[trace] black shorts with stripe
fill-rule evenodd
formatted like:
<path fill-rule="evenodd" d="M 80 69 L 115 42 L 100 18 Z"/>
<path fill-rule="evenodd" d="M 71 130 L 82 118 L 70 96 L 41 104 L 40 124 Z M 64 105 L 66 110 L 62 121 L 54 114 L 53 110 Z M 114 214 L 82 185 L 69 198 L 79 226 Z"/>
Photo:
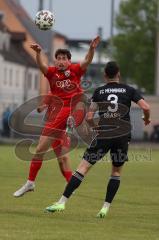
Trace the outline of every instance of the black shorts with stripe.
<path fill-rule="evenodd" d="M 128 159 L 127 152 L 128 154 L 128 147 L 130 139 L 130 137 L 129 136 L 125 136 L 123 137 L 108 139 L 101 139 L 95 138 L 90 145 L 86 150 L 84 154 L 83 158 L 91 164 L 93 165 L 98 161 L 101 159 L 110 151 L 110 155 L 112 162 L 113 166 L 114 166 L 118 167 L 123 165 Z"/>

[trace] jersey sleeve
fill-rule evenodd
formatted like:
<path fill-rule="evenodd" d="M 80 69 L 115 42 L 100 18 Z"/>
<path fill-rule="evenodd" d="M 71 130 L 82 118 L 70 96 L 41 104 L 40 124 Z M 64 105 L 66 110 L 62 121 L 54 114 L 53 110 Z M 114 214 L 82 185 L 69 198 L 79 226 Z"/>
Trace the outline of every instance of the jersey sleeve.
<path fill-rule="evenodd" d="M 51 78 L 55 71 L 55 67 L 51 66 L 49 66 L 46 74 L 43 75 L 49 80 Z"/>
<path fill-rule="evenodd" d="M 140 100 L 143 99 L 144 99 L 142 95 L 141 95 L 139 91 L 133 88 L 132 89 L 132 101 L 136 103 Z"/>
<path fill-rule="evenodd" d="M 85 74 L 86 70 L 82 70 L 80 63 L 76 63 L 78 64 L 72 64 L 72 67 L 75 73 L 80 77 L 81 77 Z"/>

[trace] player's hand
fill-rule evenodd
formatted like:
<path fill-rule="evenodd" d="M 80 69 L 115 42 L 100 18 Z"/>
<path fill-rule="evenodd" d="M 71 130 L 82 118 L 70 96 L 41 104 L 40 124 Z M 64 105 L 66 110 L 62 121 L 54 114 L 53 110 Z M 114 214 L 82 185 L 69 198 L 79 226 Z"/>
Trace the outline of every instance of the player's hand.
<path fill-rule="evenodd" d="M 36 53 L 40 53 L 42 49 L 40 46 L 41 45 L 35 44 L 31 44 L 30 46 Z"/>
<path fill-rule="evenodd" d="M 73 117 L 71 116 L 69 116 L 67 120 L 67 127 L 70 127 L 68 128 L 73 129 L 75 126 L 75 121 Z"/>
<path fill-rule="evenodd" d="M 98 45 L 100 41 L 100 37 L 98 35 L 97 37 L 93 39 L 90 45 L 90 47 L 95 49 Z"/>
<path fill-rule="evenodd" d="M 82 125 L 82 132 L 85 136 L 89 136 L 90 131 L 90 127 L 88 126 L 86 122 L 85 121 Z"/>
<path fill-rule="evenodd" d="M 48 106 L 47 104 L 42 104 L 44 105 L 39 105 L 37 108 L 37 112 L 40 113 L 44 111 Z"/>
<path fill-rule="evenodd" d="M 146 127 L 148 125 L 152 122 L 151 121 L 150 119 L 145 119 L 143 116 L 142 118 Z"/>

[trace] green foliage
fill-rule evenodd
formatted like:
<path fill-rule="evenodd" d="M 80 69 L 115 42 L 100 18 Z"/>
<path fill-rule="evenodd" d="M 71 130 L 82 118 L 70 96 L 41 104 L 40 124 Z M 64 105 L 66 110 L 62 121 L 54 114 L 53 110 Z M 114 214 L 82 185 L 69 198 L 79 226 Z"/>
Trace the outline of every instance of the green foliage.
<path fill-rule="evenodd" d="M 114 58 L 118 61 L 120 65 L 123 78 L 125 81 L 129 81 L 135 83 L 140 87 L 146 88 L 147 92 L 152 93 L 154 92 L 155 68 L 155 60 L 156 44 L 157 22 L 157 0 L 146 1 L 144 0 L 128 0 L 124 1 L 121 1 L 119 12 L 116 18 L 116 27 L 118 31 L 118 35 L 114 37 L 113 41 L 115 48 L 114 54 Z"/>

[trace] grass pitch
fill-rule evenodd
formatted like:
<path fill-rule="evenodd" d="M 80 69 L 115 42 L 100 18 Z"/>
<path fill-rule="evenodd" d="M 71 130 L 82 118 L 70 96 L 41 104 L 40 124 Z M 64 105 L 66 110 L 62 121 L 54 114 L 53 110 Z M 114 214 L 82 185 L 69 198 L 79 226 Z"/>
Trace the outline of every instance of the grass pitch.
<path fill-rule="evenodd" d="M 112 205 L 108 216 L 104 219 L 97 219 L 96 215 L 102 205 L 110 172 L 111 162 L 103 161 L 94 166 L 80 187 L 67 204 L 65 212 L 61 213 L 50 214 L 44 213 L 44 208 L 57 200 L 63 191 L 65 182 L 59 171 L 57 162 L 56 160 L 45 162 L 37 179 L 35 192 L 27 194 L 23 197 L 16 199 L 12 197 L 12 193 L 25 182 L 28 170 L 29 163 L 17 160 L 14 154 L 14 147 L 10 147 L 0 146 L 1 150 L 0 161 L 0 187 L 1 191 L 0 198 L 0 240 L 53 240 L 57 239 L 62 240 L 93 240 L 95 239 L 102 240 L 106 239 L 111 240 L 159 240 L 159 150 L 130 150 L 130 159 L 124 168 L 119 191 Z M 71 153 L 72 165 L 74 170 L 78 164 L 84 149 L 78 149 Z"/>

